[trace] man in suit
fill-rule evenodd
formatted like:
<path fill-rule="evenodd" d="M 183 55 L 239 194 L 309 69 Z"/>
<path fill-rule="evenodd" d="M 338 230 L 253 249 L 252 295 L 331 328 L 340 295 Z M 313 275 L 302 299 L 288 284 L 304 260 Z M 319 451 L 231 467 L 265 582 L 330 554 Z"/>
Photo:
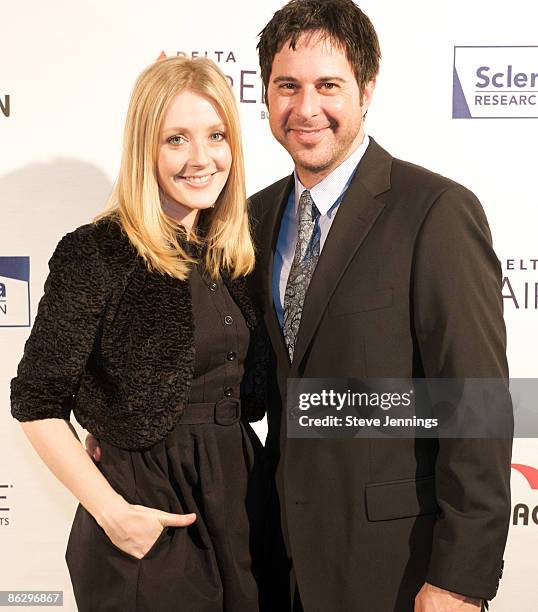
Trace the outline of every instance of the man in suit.
<path fill-rule="evenodd" d="M 489 228 L 480 203 L 470 191 L 448 179 L 393 157 L 364 132 L 364 119 L 373 95 L 380 56 L 378 40 L 369 18 L 350 0 L 293 0 L 276 13 L 261 33 L 258 47 L 272 133 L 293 158 L 295 172 L 251 197 L 251 210 L 258 255 L 255 284 L 263 303 L 266 323 L 276 358 L 277 384 L 270 410 L 267 446 L 274 461 L 285 552 L 290 561 L 293 609 L 308 612 L 475 612 L 496 594 L 510 515 L 509 479 L 511 439 L 293 439 L 286 434 L 286 387 L 288 378 L 494 378 L 506 392 L 507 369 L 499 263 L 492 249 Z M 511 407 L 507 392 L 500 405 L 510 423 Z"/>

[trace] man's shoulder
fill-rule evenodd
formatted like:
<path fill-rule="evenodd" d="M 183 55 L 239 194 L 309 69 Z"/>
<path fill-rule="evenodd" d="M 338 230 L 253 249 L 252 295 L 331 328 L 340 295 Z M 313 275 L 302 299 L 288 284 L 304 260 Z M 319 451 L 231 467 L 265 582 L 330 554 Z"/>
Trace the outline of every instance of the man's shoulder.
<path fill-rule="evenodd" d="M 450 227 L 461 228 L 463 224 L 467 224 L 471 218 L 482 227 L 487 228 L 488 224 L 484 210 L 477 196 L 468 188 L 454 180 L 415 164 L 395 158 L 392 165 L 391 182 L 391 190 L 387 200 L 395 207 L 403 206 L 407 212 L 409 220 L 423 219 L 428 215 L 433 223 L 435 221 L 448 232 Z"/>
<path fill-rule="evenodd" d="M 367 150 L 364 159 L 359 167 L 358 178 L 368 188 L 373 186 L 374 190 L 381 186 L 390 193 L 392 197 L 397 199 L 401 197 L 406 198 L 410 194 L 423 200 L 436 199 L 445 191 L 456 192 L 469 196 L 474 196 L 467 188 L 455 181 L 439 173 L 412 162 L 393 156 L 377 143 L 371 136 L 370 145 Z M 361 173 L 361 166 L 363 167 L 366 174 Z"/>
<path fill-rule="evenodd" d="M 472 193 L 468 189 L 454 180 L 443 175 L 411 162 L 395 158 L 393 160 L 391 176 L 391 187 L 397 190 L 411 191 L 416 194 L 422 193 L 427 196 L 433 197 L 437 197 L 445 191 L 450 190 Z"/>

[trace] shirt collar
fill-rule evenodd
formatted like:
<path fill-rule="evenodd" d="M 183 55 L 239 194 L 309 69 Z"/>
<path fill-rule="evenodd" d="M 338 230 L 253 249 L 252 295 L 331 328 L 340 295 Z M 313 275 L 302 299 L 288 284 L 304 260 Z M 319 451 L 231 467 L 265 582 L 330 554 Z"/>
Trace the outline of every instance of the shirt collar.
<path fill-rule="evenodd" d="M 363 141 L 355 151 L 326 177 L 319 183 L 309 190 L 313 200 L 321 215 L 326 215 L 331 208 L 337 201 L 348 186 L 350 182 L 355 170 L 363 156 L 369 144 L 369 136 L 365 134 Z M 294 170 L 295 186 L 295 212 L 297 213 L 300 197 L 303 192 L 306 188 L 302 185 L 295 171 Z"/>

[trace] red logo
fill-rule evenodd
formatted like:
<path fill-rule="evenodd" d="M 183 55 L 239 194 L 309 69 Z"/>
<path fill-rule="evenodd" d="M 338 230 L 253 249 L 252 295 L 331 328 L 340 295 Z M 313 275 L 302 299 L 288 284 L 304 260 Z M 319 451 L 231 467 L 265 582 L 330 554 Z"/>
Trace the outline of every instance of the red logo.
<path fill-rule="evenodd" d="M 538 490 L 538 469 L 533 467 L 521 464 L 512 464 L 511 467 L 521 473 L 525 477 L 529 484 L 532 490 Z"/>

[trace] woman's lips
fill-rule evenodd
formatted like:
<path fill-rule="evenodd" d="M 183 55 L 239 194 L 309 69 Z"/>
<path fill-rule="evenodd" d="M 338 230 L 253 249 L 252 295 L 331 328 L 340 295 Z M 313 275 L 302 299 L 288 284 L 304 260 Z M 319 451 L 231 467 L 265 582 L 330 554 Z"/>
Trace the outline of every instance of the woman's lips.
<path fill-rule="evenodd" d="M 209 174 L 197 176 L 196 175 L 190 176 L 185 176 L 177 175 L 173 178 L 175 182 L 181 182 L 191 187 L 197 188 L 201 188 L 205 187 L 210 184 L 212 180 L 215 173 Z"/>

